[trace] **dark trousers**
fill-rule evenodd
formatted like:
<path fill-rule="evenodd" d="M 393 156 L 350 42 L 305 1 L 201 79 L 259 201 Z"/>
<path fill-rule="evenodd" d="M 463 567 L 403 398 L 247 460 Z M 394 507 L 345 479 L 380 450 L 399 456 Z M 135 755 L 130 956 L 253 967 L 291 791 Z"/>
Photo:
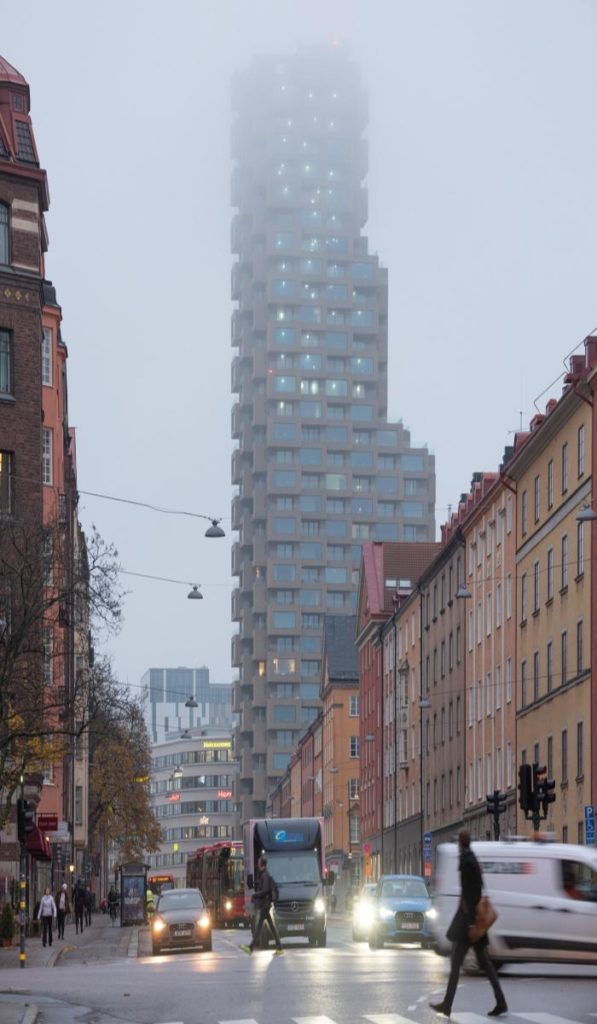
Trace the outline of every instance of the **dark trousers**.
<path fill-rule="evenodd" d="M 82 906 L 78 908 L 75 904 L 75 917 L 76 933 L 78 933 L 80 927 L 81 933 L 83 930 L 83 919 L 84 909 Z"/>
<path fill-rule="evenodd" d="M 85 924 L 88 926 L 92 925 L 91 924 L 92 911 L 90 906 L 85 906 L 84 915 L 85 920 Z"/>
<path fill-rule="evenodd" d="M 53 916 L 51 915 L 43 915 L 41 919 L 42 921 L 42 936 L 43 946 L 45 946 L 48 942 L 51 947 L 53 936 L 52 932 L 53 922 Z"/>
<path fill-rule="evenodd" d="M 57 911 L 57 934 L 59 939 L 64 938 L 65 916 L 66 916 L 65 911 L 58 908 Z"/>
<path fill-rule="evenodd" d="M 271 909 L 268 905 L 260 908 L 257 924 L 250 946 L 253 950 L 258 945 L 264 922 L 267 922 L 278 949 L 282 949 L 279 933 L 271 914 Z"/>
<path fill-rule="evenodd" d="M 451 957 L 451 969 L 447 989 L 443 1002 L 446 1009 L 451 1010 L 458 983 L 460 970 L 469 947 L 467 943 L 457 943 L 453 945 Z M 497 973 L 487 951 L 487 945 L 476 944 L 473 948 L 480 968 L 486 975 L 492 987 L 497 1002 L 505 1002 L 505 998 L 498 979 Z"/>

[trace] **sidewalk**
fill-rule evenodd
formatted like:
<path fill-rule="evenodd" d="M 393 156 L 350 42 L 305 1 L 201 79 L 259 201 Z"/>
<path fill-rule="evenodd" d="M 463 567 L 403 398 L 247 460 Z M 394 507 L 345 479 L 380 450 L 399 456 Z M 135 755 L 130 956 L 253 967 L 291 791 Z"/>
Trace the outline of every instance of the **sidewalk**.
<path fill-rule="evenodd" d="M 122 928 L 112 924 L 107 916 L 99 913 L 93 915 L 91 926 L 85 927 L 82 933 L 76 934 L 74 923 L 65 925 L 65 940 L 58 940 L 54 932 L 53 945 L 44 947 L 40 937 L 26 938 L 26 969 L 19 968 L 19 944 L 8 949 L 0 948 L 0 1019 L 3 1024 L 34 1024 L 38 1016 L 38 1009 L 32 1002 L 28 1002 L 27 989 L 28 968 L 65 967 L 88 961 L 104 962 L 120 957 L 137 956 L 139 927 Z M 17 974 L 5 975 L 7 984 L 3 984 L 2 968 L 12 968 Z M 11 1001 L 10 995 L 20 998 Z"/>

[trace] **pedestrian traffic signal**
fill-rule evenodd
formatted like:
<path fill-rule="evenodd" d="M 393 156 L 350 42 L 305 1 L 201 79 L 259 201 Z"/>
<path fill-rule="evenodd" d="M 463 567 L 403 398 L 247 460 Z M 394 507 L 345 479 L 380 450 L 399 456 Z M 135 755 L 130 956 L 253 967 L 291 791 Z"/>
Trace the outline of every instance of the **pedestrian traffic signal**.
<path fill-rule="evenodd" d="M 34 808 L 31 802 L 23 798 L 17 799 L 17 830 L 19 843 L 26 843 L 27 836 L 32 832 L 35 826 L 34 822 L 35 812 Z"/>
<path fill-rule="evenodd" d="M 519 783 L 518 787 L 519 793 L 519 806 L 526 814 L 532 810 L 533 800 L 533 791 L 532 772 L 530 764 L 521 764 L 519 767 Z"/>

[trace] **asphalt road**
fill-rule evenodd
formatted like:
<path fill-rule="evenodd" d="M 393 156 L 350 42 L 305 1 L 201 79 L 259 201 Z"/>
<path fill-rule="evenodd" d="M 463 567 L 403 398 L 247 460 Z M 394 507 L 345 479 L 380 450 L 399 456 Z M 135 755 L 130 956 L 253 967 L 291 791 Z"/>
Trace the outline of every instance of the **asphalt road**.
<path fill-rule="evenodd" d="M 365 943 L 352 943 L 348 924 L 336 922 L 329 925 L 327 949 L 311 949 L 300 942 L 285 942 L 285 956 L 278 958 L 264 950 L 247 957 L 238 947 L 248 937 L 245 931 L 215 931 L 213 953 L 185 952 L 151 957 L 148 934 L 141 933 L 138 959 L 125 956 L 122 943 L 111 943 L 111 959 L 98 936 L 96 951 L 89 945 L 84 958 L 61 957 L 55 968 L 31 968 L 24 972 L 3 970 L 0 976 L 0 990 L 15 986 L 31 993 L 13 997 L 37 1003 L 41 1011 L 40 1024 L 112 1024 L 123 1021 L 144 1024 L 431 1024 L 443 1021 L 428 1008 L 428 1001 L 441 998 L 446 982 L 447 962 L 432 952 L 404 946 L 371 951 Z M 511 967 L 501 973 L 510 1013 L 506 1019 L 516 1024 L 597 1024 L 597 968 Z M 458 1024 L 488 1024 L 486 1013 L 493 1005 L 493 995 L 485 978 L 465 976 L 459 987 L 451 1019 Z"/>

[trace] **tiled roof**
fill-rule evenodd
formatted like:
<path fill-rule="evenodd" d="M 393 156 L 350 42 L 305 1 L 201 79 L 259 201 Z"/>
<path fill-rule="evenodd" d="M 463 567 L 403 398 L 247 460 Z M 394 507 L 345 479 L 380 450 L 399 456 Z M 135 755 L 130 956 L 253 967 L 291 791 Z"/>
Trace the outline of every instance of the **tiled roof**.
<path fill-rule="evenodd" d="M 10 63 L 0 56 L 0 81 L 7 81 L 26 86 L 27 84 L 25 79 Z"/>
<path fill-rule="evenodd" d="M 397 587 L 386 587 L 386 580 L 396 580 L 396 586 L 402 581 L 409 581 L 412 589 L 438 552 L 440 545 L 436 542 L 371 542 L 363 545 L 363 564 L 369 616 L 381 615 L 394 610 L 393 597 Z"/>
<path fill-rule="evenodd" d="M 359 680 L 358 652 L 355 643 L 356 615 L 324 615 L 324 640 L 327 659 L 327 671 L 329 680 Z"/>

